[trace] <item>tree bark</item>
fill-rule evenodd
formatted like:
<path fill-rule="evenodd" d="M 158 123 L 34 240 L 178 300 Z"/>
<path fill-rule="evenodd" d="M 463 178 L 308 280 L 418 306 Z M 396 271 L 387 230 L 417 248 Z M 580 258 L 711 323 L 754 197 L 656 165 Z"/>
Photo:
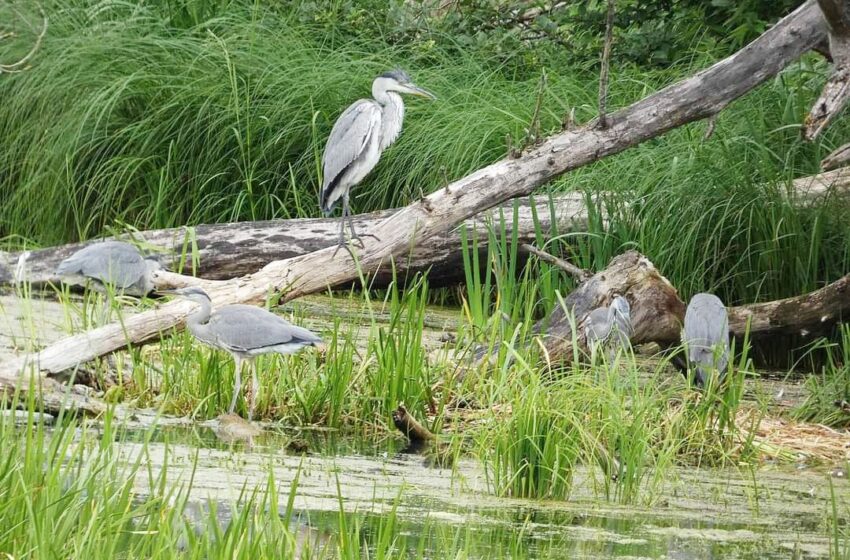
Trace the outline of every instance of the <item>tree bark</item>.
<path fill-rule="evenodd" d="M 664 348 L 681 344 L 680 333 L 684 317 L 685 306 L 674 287 L 659 273 L 647 258 L 633 250 L 614 258 L 608 266 L 581 284 L 546 318 L 538 322 L 532 331 L 540 337 L 546 361 L 563 363 L 571 361 L 575 350 L 587 353 L 588 345 L 583 327 L 589 313 L 597 307 L 609 305 L 615 294 L 625 297 L 631 305 L 631 319 L 634 332 L 631 338 L 631 344 L 657 343 Z M 750 304 L 728 308 L 730 334 L 739 340 L 748 335 L 753 344 L 760 344 L 778 336 L 793 335 L 804 339 L 830 331 L 839 322 L 850 317 L 850 273 L 838 280 L 810 293 L 775 301 Z M 497 356 L 498 349 L 489 353 L 483 348 L 476 356 L 475 365 L 490 362 Z"/>
<path fill-rule="evenodd" d="M 271 293 L 280 293 L 283 300 L 288 300 L 357 278 L 362 273 L 370 273 L 430 237 L 447 231 L 464 220 L 494 206 L 516 197 L 526 196 L 539 186 L 568 171 L 617 153 L 686 123 L 708 117 L 773 76 L 824 38 L 825 32 L 822 16 L 816 4 L 810 0 L 740 51 L 705 70 L 666 88 L 608 116 L 608 126 L 604 129 L 586 126 L 554 136 L 515 159 L 510 158 L 497 162 L 434 192 L 385 219 L 370 232 L 378 239 L 368 239 L 357 257 L 346 252 L 324 249 L 302 256 L 270 263 L 254 274 L 226 282 L 201 281 L 166 272 L 156 275 L 157 286 L 199 284 L 206 287 L 214 305 L 262 301 Z M 194 306 L 189 302 L 170 302 L 154 310 L 136 315 L 119 324 L 109 325 L 62 340 L 36 354 L 24 356 L 0 365 L 0 376 L 8 378 L 27 372 L 58 372 L 124 347 L 166 334 L 169 329 L 180 326 Z"/>
<path fill-rule="evenodd" d="M 324 219 L 281 220 L 205 225 L 140 232 L 136 237 L 143 239 L 145 247 L 153 246 L 163 251 L 159 261 L 171 270 L 192 270 L 192 254 L 183 248 L 191 241 L 197 248 L 195 275 L 206 279 L 225 280 L 251 273 L 274 261 L 292 258 L 330 247 L 335 247 L 338 239 L 339 219 Z M 395 268 L 397 277 L 402 280 L 416 273 L 430 270 L 429 281 L 430 286 L 454 285 L 464 280 L 461 228 L 466 228 L 471 240 L 475 231 L 480 251 L 486 251 L 489 227 L 496 226 L 499 231 L 503 219 L 509 238 L 513 228 L 515 206 L 519 243 L 535 243 L 538 229 L 547 240 L 553 225 L 559 233 L 586 230 L 588 216 L 585 198 L 581 193 L 567 193 L 553 198 L 522 199 L 478 215 L 466 221 L 461 227 L 437 234 L 398 258 Z M 24 252 L 0 253 L 0 272 L 5 268 L 8 272 L 0 275 L 0 282 L 25 281 L 34 285 L 59 284 L 60 278 L 54 274 L 59 263 L 88 242 Z M 356 228 L 360 231 L 372 231 L 397 209 L 354 216 Z M 370 274 L 369 286 L 373 288 L 386 287 L 393 279 L 393 269 L 387 261 Z M 850 172 L 846 183 L 850 186 Z"/>
<path fill-rule="evenodd" d="M 197 247 L 195 276 L 211 280 L 226 280 L 249 274 L 274 261 L 292 258 L 337 245 L 338 219 L 318 218 L 215 224 L 145 231 L 134 235 L 148 247 L 161 251 L 160 262 L 169 269 L 193 270 L 192 256 L 185 247 L 191 242 Z M 436 287 L 457 284 L 465 280 L 461 250 L 461 228 L 477 233 L 479 251 L 487 251 L 487 227 L 501 224 L 502 216 L 509 238 L 513 228 L 513 211 L 516 204 L 518 239 L 520 244 L 535 244 L 537 229 L 547 241 L 551 231 L 564 232 L 586 231 L 588 216 L 585 194 L 566 193 L 551 198 L 519 199 L 468 219 L 461 227 L 439 233 L 419 244 L 396 261 L 397 276 L 401 281 L 415 273 L 430 270 L 429 285 Z M 55 273 L 58 264 L 69 255 L 94 241 L 29 251 L 0 253 L 0 284 L 25 281 L 35 286 L 60 283 L 60 279 Z M 838 169 L 793 180 L 789 193 L 793 203 L 803 208 L 829 195 L 845 195 L 850 188 L 850 168 Z M 354 221 L 359 230 L 370 231 L 399 210 L 388 210 L 355 216 Z M 375 288 L 386 287 L 393 279 L 392 266 L 381 266 L 370 275 L 369 286 Z M 128 235 L 125 240 L 134 241 Z"/>
<path fill-rule="evenodd" d="M 841 112 L 850 97 L 850 2 L 846 0 L 818 0 L 818 4 L 828 27 L 829 49 L 833 65 L 833 70 L 825 85 L 819 98 L 813 106 L 804 124 L 803 131 L 803 137 L 810 141 L 815 139 Z"/>
<path fill-rule="evenodd" d="M 749 335 L 755 339 L 786 334 L 798 335 L 805 337 L 815 334 L 819 334 L 834 327 L 837 323 L 850 317 L 850 273 L 837 280 L 808 294 L 767 302 L 743 305 L 729 309 L 729 324 L 732 334 L 739 338 L 743 338 L 749 322 Z"/>

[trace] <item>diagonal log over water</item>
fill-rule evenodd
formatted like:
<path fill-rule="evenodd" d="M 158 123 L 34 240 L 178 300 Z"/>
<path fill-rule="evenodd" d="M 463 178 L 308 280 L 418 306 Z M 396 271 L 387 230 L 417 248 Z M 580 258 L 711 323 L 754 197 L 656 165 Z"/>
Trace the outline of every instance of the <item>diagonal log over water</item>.
<path fill-rule="evenodd" d="M 541 185 L 566 172 L 614 154 L 687 123 L 716 114 L 731 102 L 772 77 L 827 36 L 822 14 L 814 1 L 810 0 L 743 49 L 709 68 L 607 116 L 607 128 L 601 129 L 592 124 L 556 135 L 519 157 L 499 161 L 432 193 L 381 222 L 372 232 L 378 239 L 368 239 L 357 262 L 346 253 L 325 249 L 299 257 L 270 263 L 256 273 L 226 282 L 201 282 L 208 290 L 215 305 L 238 302 L 260 302 L 271 292 L 280 292 L 285 301 L 356 278 L 359 270 L 369 273 L 395 256 L 404 254 L 421 241 L 448 230 L 465 219 L 512 198 L 528 195 Z M 65 339 L 33 355 L 27 355 L 0 365 L 0 384 L 14 384 L 17 377 L 26 371 L 59 372 L 131 344 L 146 341 L 182 324 L 193 306 L 187 302 L 172 302 L 152 311 L 133 316 L 122 323 L 110 325 Z M 157 279 L 158 285 L 185 284 L 191 280 L 175 274 L 163 273 Z"/>

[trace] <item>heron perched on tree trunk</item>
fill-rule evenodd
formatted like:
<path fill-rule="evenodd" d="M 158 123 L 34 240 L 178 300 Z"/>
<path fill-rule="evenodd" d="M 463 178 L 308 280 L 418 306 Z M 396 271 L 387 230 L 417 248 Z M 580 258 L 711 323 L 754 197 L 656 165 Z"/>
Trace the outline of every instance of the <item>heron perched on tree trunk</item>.
<path fill-rule="evenodd" d="M 259 355 L 268 353 L 293 354 L 309 346 L 318 346 L 322 341 L 320 337 L 307 329 L 290 324 L 282 318 L 264 309 L 248 305 L 237 304 L 227 305 L 212 311 L 210 298 L 204 290 L 196 287 L 190 287 L 174 290 L 164 290 L 159 293 L 174 295 L 198 303 L 201 307 L 187 318 L 186 325 L 191 334 L 202 343 L 229 352 L 235 360 L 235 378 L 233 394 L 228 413 L 233 413 L 241 387 L 241 368 L 243 361 L 250 360 Z M 248 420 L 252 419 L 259 386 L 256 369 L 252 363 L 252 381 Z"/>
<path fill-rule="evenodd" d="M 351 187 L 361 182 L 378 163 L 381 153 L 397 139 L 402 129 L 405 108 L 400 93 L 417 95 L 435 99 L 433 94 L 413 84 L 408 74 L 400 69 L 381 74 L 374 80 L 372 86 L 373 99 L 360 99 L 348 107 L 336 121 L 327 142 L 323 156 L 323 182 L 320 205 L 325 214 L 329 215 L 341 199 L 343 208 L 339 236 L 339 246 L 345 246 L 345 221 L 347 216 L 352 238 L 362 242 L 356 232 L 350 217 L 349 194 Z"/>

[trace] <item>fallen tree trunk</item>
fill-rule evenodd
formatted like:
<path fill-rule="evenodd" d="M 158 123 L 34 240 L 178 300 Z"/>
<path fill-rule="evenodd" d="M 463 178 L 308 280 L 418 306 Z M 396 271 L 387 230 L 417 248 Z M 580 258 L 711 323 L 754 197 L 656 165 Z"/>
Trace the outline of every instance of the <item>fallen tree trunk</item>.
<path fill-rule="evenodd" d="M 609 305 L 615 295 L 621 295 L 630 301 L 633 330 L 632 344 L 655 342 L 664 348 L 679 345 L 685 306 L 671 284 L 661 276 L 649 260 L 635 251 L 630 251 L 613 259 L 606 269 L 597 273 L 579 286 L 549 316 L 535 325 L 533 332 L 540 335 L 546 359 L 551 362 L 569 362 L 576 350 L 587 352 L 588 346 L 583 327 L 587 315 L 595 308 Z M 850 317 L 850 273 L 834 282 L 807 294 L 774 301 L 732 307 L 728 309 L 730 334 L 741 340 L 747 335 L 753 344 L 758 344 L 778 336 L 791 335 L 805 339 L 829 331 L 839 322 Z M 486 353 L 477 355 L 477 363 L 483 363 Z M 495 351 L 488 356 L 493 360 L 496 355 Z"/>
<path fill-rule="evenodd" d="M 272 262 L 256 273 L 227 282 L 199 281 L 166 272 L 158 274 L 155 280 L 158 286 L 198 283 L 207 288 L 214 305 L 262 301 L 271 293 L 280 293 L 284 301 L 353 279 L 362 273 L 371 273 L 391 259 L 407 253 L 411 248 L 437 234 L 447 231 L 463 220 L 510 199 L 528 195 L 539 186 L 568 171 L 617 153 L 686 123 L 714 115 L 737 98 L 774 76 L 791 62 L 820 42 L 825 36 L 823 17 L 815 3 L 810 0 L 740 51 L 711 67 L 607 116 L 607 128 L 589 125 L 555 135 L 517 158 L 509 158 L 490 165 L 444 187 L 390 216 L 371 231 L 378 239 L 368 239 L 358 257 L 328 249 L 281 261 Z M 33 355 L 26 355 L 0 365 L 0 377 L 13 378 L 26 372 L 59 372 L 118 349 L 163 335 L 165 331 L 181 325 L 194 306 L 189 302 L 171 302 L 156 309 L 130 317 L 120 324 L 113 324 L 67 338 Z"/>
<path fill-rule="evenodd" d="M 251 273 L 274 261 L 296 257 L 337 245 L 339 218 L 281 220 L 206 225 L 139 232 L 135 237 L 143 239 L 145 246 L 153 246 L 164 251 L 158 261 L 171 270 L 193 270 L 191 246 L 195 246 L 198 265 L 193 274 L 206 279 L 225 280 Z M 467 228 L 471 240 L 475 231 L 480 251 L 486 251 L 488 227 L 504 223 L 509 239 L 514 228 L 514 209 L 519 243 L 535 243 L 538 230 L 547 238 L 554 225 L 557 232 L 586 231 L 588 214 L 584 194 L 568 193 L 553 198 L 521 199 L 475 216 L 456 228 L 436 235 L 414 247 L 409 254 L 400 256 L 395 263 L 397 277 L 402 279 L 414 273 L 430 270 L 429 281 L 430 286 L 454 285 L 464 280 L 461 228 Z M 90 242 L 15 253 L 0 253 L 0 268 L 5 266 L 9 273 L 0 277 L 0 282 L 25 281 L 34 285 L 58 284 L 60 279 L 55 273 L 59 262 Z M 357 231 L 372 231 L 396 209 L 354 216 Z M 374 270 L 368 282 L 372 288 L 386 287 L 393 279 L 393 267 L 388 262 Z M 850 186 L 850 171 L 845 182 Z"/>
<path fill-rule="evenodd" d="M 192 270 L 193 275 L 210 280 L 226 280 L 251 273 L 274 261 L 291 258 L 334 246 L 338 238 L 339 219 L 320 218 L 215 224 L 145 231 L 133 236 L 162 251 L 159 262 L 171 270 Z M 401 279 L 430 269 L 429 284 L 436 287 L 456 284 L 465 281 L 460 228 L 467 228 L 470 240 L 476 232 L 480 252 L 486 251 L 488 228 L 504 221 L 507 234 L 511 237 L 516 209 L 517 238 L 520 244 L 536 244 L 539 230 L 547 240 L 551 230 L 560 233 L 586 231 L 588 218 L 587 199 L 582 193 L 565 193 L 551 198 L 519 199 L 471 218 L 457 228 L 437 234 L 414 247 L 408 255 L 402 255 L 395 264 L 397 275 Z M 24 252 L 0 253 L 0 284 L 25 281 L 33 285 L 59 284 L 60 279 L 55 273 L 58 264 L 72 253 L 94 242 L 84 242 Z M 850 188 L 850 168 L 844 167 L 794 180 L 789 191 L 792 203 L 804 207 L 832 194 L 844 195 Z M 357 230 L 370 232 L 397 209 L 354 216 Z M 393 278 L 392 266 L 381 266 L 370 276 L 370 287 L 385 287 Z M 191 245 L 196 247 L 197 268 L 193 269 Z"/>

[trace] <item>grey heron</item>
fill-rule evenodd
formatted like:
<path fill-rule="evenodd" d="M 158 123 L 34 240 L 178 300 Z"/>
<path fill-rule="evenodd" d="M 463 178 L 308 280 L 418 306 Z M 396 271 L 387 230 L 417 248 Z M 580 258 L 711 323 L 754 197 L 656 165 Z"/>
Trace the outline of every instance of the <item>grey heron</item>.
<path fill-rule="evenodd" d="M 187 317 L 186 325 L 191 334 L 202 343 L 227 352 L 233 357 L 235 364 L 235 378 L 233 394 L 228 413 L 233 414 L 241 387 L 241 377 L 242 363 L 262 354 L 274 353 L 286 355 L 295 353 L 309 346 L 316 346 L 322 342 L 321 338 L 308 329 L 293 325 L 282 318 L 264 309 L 248 305 L 236 304 L 223 306 L 213 311 L 209 295 L 198 286 L 173 290 L 163 290 L 158 293 L 180 297 L 199 304 L 200 308 Z M 252 362 L 252 381 L 248 420 L 253 418 L 255 399 L 259 389 L 256 367 Z"/>
<path fill-rule="evenodd" d="M 349 203 L 349 193 L 351 188 L 361 182 L 377 164 L 383 151 L 396 141 L 402 129 L 405 108 L 400 93 L 411 94 L 435 99 L 435 95 L 412 83 L 410 76 L 402 70 L 393 70 L 379 75 L 372 83 L 372 99 L 360 99 L 349 106 L 335 122 L 326 144 L 322 160 L 323 170 L 323 182 L 320 205 L 325 215 L 329 215 L 338 203 L 342 201 L 342 221 L 340 225 L 339 247 L 345 245 L 345 221 L 348 216 L 352 239 L 363 242 L 354 230 Z"/>
<path fill-rule="evenodd" d="M 152 257 L 143 257 L 137 248 L 129 243 L 118 241 L 103 241 L 86 246 L 62 261 L 56 271 L 57 275 L 77 280 L 93 280 L 97 288 L 102 290 L 107 285 L 124 294 L 140 297 L 145 296 L 153 290 L 152 274 L 163 267 Z"/>
<path fill-rule="evenodd" d="M 623 297 L 618 295 L 613 298 L 610 307 L 603 306 L 590 311 L 585 322 L 585 336 L 590 346 L 611 344 L 612 348 L 620 347 L 626 350 L 630 344 L 630 339 L 633 334 L 633 328 L 630 315 L 630 303 Z M 616 345 L 613 344 L 616 338 Z"/>
<path fill-rule="evenodd" d="M 700 293 L 693 296 L 686 310 L 682 335 L 682 339 L 687 355 L 687 364 L 673 363 L 686 374 L 688 369 L 694 369 L 696 384 L 704 387 L 712 370 L 718 370 L 721 380 L 727 369 L 730 351 L 729 344 L 729 328 L 726 308 L 720 299 L 712 294 Z"/>

